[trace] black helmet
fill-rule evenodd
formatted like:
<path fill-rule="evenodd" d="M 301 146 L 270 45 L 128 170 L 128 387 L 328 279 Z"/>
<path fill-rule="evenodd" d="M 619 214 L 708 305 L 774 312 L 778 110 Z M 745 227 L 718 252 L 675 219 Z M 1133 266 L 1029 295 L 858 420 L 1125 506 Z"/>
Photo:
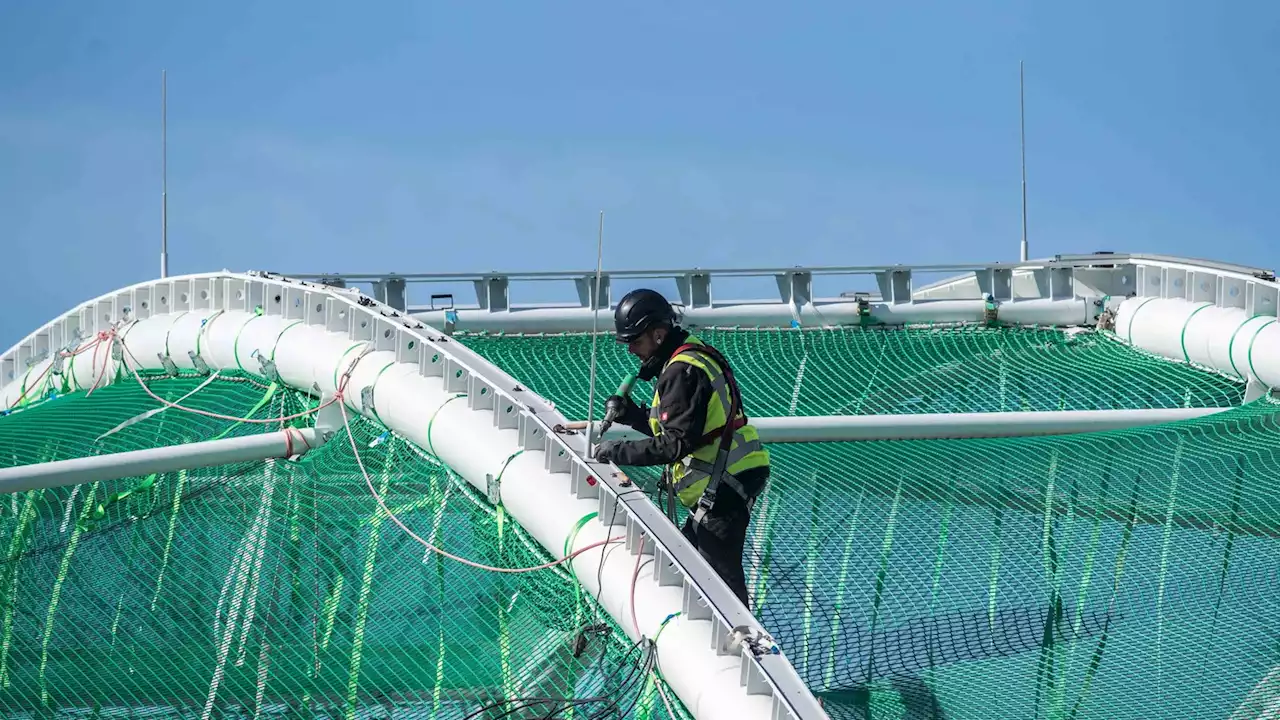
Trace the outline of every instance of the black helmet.
<path fill-rule="evenodd" d="M 646 289 L 637 289 L 628 293 L 620 300 L 615 309 L 615 323 L 616 339 L 620 342 L 629 342 L 639 336 L 652 327 L 664 324 L 674 324 L 676 317 L 674 309 L 664 296 L 654 290 Z"/>

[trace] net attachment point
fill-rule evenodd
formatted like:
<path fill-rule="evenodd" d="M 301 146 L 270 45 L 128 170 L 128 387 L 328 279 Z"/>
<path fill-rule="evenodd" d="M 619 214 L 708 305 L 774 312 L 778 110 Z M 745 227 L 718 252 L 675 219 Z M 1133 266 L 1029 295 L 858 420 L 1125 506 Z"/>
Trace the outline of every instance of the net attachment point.
<path fill-rule="evenodd" d="M 322 442 L 326 442 L 344 427 L 344 421 L 342 410 L 337 403 L 333 394 L 323 393 L 321 397 L 321 405 L 316 415 L 315 428 Z"/>
<path fill-rule="evenodd" d="M 188 356 L 192 363 L 198 374 L 205 376 L 209 374 L 210 370 L 207 364 L 200 355 L 197 355 L 194 351 L 188 350 Z M 174 373 L 176 374 L 177 371 L 175 366 Z"/>
<path fill-rule="evenodd" d="M 170 376 L 178 376 L 178 368 L 170 356 L 157 352 L 156 354 L 162 365 L 166 374 Z"/>
<path fill-rule="evenodd" d="M 496 507 L 501 504 L 501 478 L 491 474 L 486 474 L 486 494 L 487 498 L 492 505 Z"/>
<path fill-rule="evenodd" d="M 719 649 L 722 654 L 738 655 L 744 647 L 755 657 L 772 654 L 780 654 L 780 648 L 769 634 L 758 630 L 753 632 L 749 627 L 743 625 L 732 628 L 725 636 Z"/>
<path fill-rule="evenodd" d="M 280 377 L 274 362 L 261 354 L 257 354 L 257 358 L 259 362 L 263 376 L 272 382 L 279 382 Z"/>

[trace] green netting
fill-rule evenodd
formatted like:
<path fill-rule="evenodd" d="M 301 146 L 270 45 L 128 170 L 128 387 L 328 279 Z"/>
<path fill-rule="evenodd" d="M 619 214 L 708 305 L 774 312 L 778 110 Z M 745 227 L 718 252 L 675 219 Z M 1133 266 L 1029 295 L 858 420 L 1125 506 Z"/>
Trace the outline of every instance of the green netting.
<path fill-rule="evenodd" d="M 297 461 L 267 461 L 10 495 L 0 502 L 0 540 L 6 552 L 0 570 L 0 713 L 7 717 L 407 718 L 518 717 L 668 717 L 645 651 L 633 646 L 562 568 L 507 575 L 473 568 L 429 552 L 392 523 L 368 491 L 345 433 L 334 440 Z M 365 468 L 394 514 L 425 539 L 468 559 L 497 567 L 530 567 L 551 559 L 517 526 L 440 463 L 373 422 L 353 418 L 353 430 Z M 0 418 L 0 465 L 18 465 L 261 432 L 270 428 L 160 408 L 132 379 L 93 392 L 64 397 Z M 277 418 L 315 406 L 310 398 L 239 375 L 147 380 L 154 393 L 190 407 L 234 417 Z M 578 703 L 520 704 L 522 698 L 576 698 Z M 667 688 L 675 713 L 685 713 Z"/>
<path fill-rule="evenodd" d="M 1131 350 L 1110 337 L 1092 332 L 1069 333 L 1052 329 L 958 326 L 919 329 L 747 330 L 699 330 L 699 337 L 722 350 L 734 365 L 749 413 L 760 416 L 831 415 L 1209 407 L 1238 406 L 1244 394 L 1243 384 Z M 459 335 L 458 339 L 556 403 L 569 419 L 586 419 L 591 335 L 577 334 L 538 336 Z M 624 348 L 605 334 L 597 344 L 598 389 L 607 394 L 637 365 Z M 649 399 L 653 385 L 639 383 L 635 397 Z"/>
<path fill-rule="evenodd" d="M 773 480 L 757 504 L 746 555 L 753 608 L 834 717 L 1057 718 L 1256 717 L 1280 692 L 1280 604 L 1274 592 L 1280 560 L 1280 506 L 1272 480 L 1280 463 L 1280 405 L 1262 401 L 1194 421 L 1109 433 L 1040 438 L 772 445 Z M 1088 333 L 1071 338 L 1052 330 L 722 331 L 701 334 L 737 363 L 748 409 L 756 415 L 1076 409 L 1239 405 L 1241 386 L 1193 368 L 1133 353 L 1108 338 Z M 575 416 L 585 416 L 590 337 L 469 337 L 464 341 Z M 635 365 L 607 342 L 600 344 L 603 385 Z M 652 493 L 654 469 L 629 470 Z"/>
<path fill-rule="evenodd" d="M 1197 421 L 1097 435 L 1035 439 L 774 445 L 774 478 L 758 505 L 746 555 L 754 608 L 834 717 L 1255 717 L 1280 694 L 1275 587 L 1280 511 L 1270 497 L 1280 408 L 1263 401 Z M 0 708 L 10 717 L 201 717 L 273 717 L 460 717 L 498 699 L 542 695 L 610 698 L 633 717 L 666 712 L 638 656 L 573 580 L 558 571 L 499 576 L 432 556 L 378 512 L 346 442 L 334 442 L 296 462 L 259 463 L 10 496 L 0 507 L 0 540 L 8 549 L 0 574 Z M 754 415 L 1081 409 L 1240 405 L 1242 386 L 1229 380 L 1137 353 L 1094 333 L 946 328 L 917 330 L 713 331 L 702 334 L 734 359 Z M 547 559 L 515 525 L 432 459 L 370 421 L 353 424 L 368 471 L 404 522 L 453 552 L 496 566 L 529 566 Z M 0 464 L 12 465 L 256 432 L 263 428 L 166 410 L 108 432 L 158 406 L 129 382 L 39 405 L 0 420 Z M 586 416 L 589 336 L 462 338 L 575 418 Z M 298 411 L 312 401 L 242 376 L 204 385 L 183 404 L 234 416 L 273 417 Z M 603 342 L 599 373 L 605 389 L 635 365 L 611 342 Z M 599 623 L 614 631 L 575 659 L 569 645 L 582 627 Z M 205 378 L 149 380 L 156 392 L 173 401 L 200 386 Z M 593 716 L 605 709 L 597 702 L 558 715 Z M 545 705 L 506 716 L 545 717 Z M 652 470 L 633 473 L 652 492 Z"/>

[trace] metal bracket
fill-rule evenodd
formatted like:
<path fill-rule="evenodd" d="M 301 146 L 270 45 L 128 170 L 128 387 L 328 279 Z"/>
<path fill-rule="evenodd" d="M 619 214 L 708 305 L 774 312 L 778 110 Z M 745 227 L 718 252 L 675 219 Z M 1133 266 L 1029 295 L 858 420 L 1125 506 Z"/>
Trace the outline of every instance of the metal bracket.
<path fill-rule="evenodd" d="M 280 379 L 275 363 L 259 352 L 256 356 L 260 364 L 263 376 L 272 382 L 278 382 Z"/>
<path fill-rule="evenodd" d="M 869 298 L 866 293 L 856 293 L 855 298 L 857 306 L 857 312 L 860 322 L 864 324 L 871 320 L 871 310 Z"/>
<path fill-rule="evenodd" d="M 991 295 L 985 296 L 985 304 L 983 316 L 985 323 L 989 326 L 995 326 L 998 322 L 998 314 L 999 302 Z"/>
<path fill-rule="evenodd" d="M 157 352 L 156 354 L 162 365 L 166 373 L 170 376 L 176 376 L 179 372 L 176 365 L 170 356 Z M 194 358 L 194 353 L 190 351 L 189 352 Z"/>
<path fill-rule="evenodd" d="M 486 476 L 486 496 L 490 503 L 496 507 L 501 504 L 501 478 L 489 473 Z"/>
<path fill-rule="evenodd" d="M 193 350 L 188 350 L 188 356 L 196 370 L 197 373 L 203 376 L 207 376 L 210 372 L 208 365 L 201 356 L 197 355 Z M 177 372 L 175 365 L 175 373 Z"/>
<path fill-rule="evenodd" d="M 112 347 L 111 351 L 112 359 L 118 363 L 122 363 L 124 359 L 123 344 L 118 338 L 112 340 Z"/>
<path fill-rule="evenodd" d="M 51 365 L 51 373 L 55 375 L 62 375 L 63 367 L 66 355 L 60 350 L 54 353 L 53 359 Z"/>
<path fill-rule="evenodd" d="M 360 396 L 363 409 L 373 413 L 376 415 L 376 411 L 374 401 L 374 387 L 371 385 L 361 388 L 360 392 Z"/>
<path fill-rule="evenodd" d="M 317 385 L 317 394 L 321 395 L 321 405 L 316 415 L 315 428 L 318 434 L 325 442 L 332 438 L 344 425 L 342 410 L 337 403 L 333 394 L 321 394 Z"/>
<path fill-rule="evenodd" d="M 1266 384 L 1249 374 L 1247 381 L 1243 402 L 1245 404 L 1253 402 L 1268 394 L 1268 389 Z"/>

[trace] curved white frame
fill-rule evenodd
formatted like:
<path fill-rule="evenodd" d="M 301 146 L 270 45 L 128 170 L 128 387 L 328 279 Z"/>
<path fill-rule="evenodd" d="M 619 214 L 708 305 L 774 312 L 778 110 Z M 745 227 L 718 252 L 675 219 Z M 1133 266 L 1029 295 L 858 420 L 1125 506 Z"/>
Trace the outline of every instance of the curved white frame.
<path fill-rule="evenodd" d="M 655 645 L 662 676 L 694 717 L 704 719 L 826 718 L 825 712 L 782 653 L 752 653 L 745 642 L 732 643 L 735 628 L 770 645 L 762 627 L 644 493 L 627 492 L 617 468 L 582 460 L 582 436 L 558 436 L 551 427 L 568 422 L 545 401 L 472 352 L 422 324 L 353 291 L 256 274 L 217 273 L 179 277 L 136 285 L 96 299 L 41 328 L 3 356 L 5 360 L 45 355 L 0 389 L 0 407 L 11 408 L 33 380 L 61 361 L 58 350 L 86 347 L 96 333 L 118 325 L 125 352 L 98 356 L 108 365 L 102 382 L 110 382 L 118 365 L 158 370 L 169 364 L 188 370 L 240 368 L 276 378 L 295 389 L 323 395 L 336 392 L 339 376 L 351 373 L 344 403 L 349 410 L 376 419 L 437 457 L 482 492 L 497 492 L 512 516 L 555 558 L 625 531 L 627 552 L 615 552 L 617 545 L 588 550 L 566 564 L 633 641 L 639 639 L 632 625 L 633 611 L 641 633 L 650 638 L 666 623 Z M 103 367 L 80 361 L 63 367 L 74 389 L 91 388 Z M 633 580 L 639 561 L 644 570 L 633 588 Z"/>

